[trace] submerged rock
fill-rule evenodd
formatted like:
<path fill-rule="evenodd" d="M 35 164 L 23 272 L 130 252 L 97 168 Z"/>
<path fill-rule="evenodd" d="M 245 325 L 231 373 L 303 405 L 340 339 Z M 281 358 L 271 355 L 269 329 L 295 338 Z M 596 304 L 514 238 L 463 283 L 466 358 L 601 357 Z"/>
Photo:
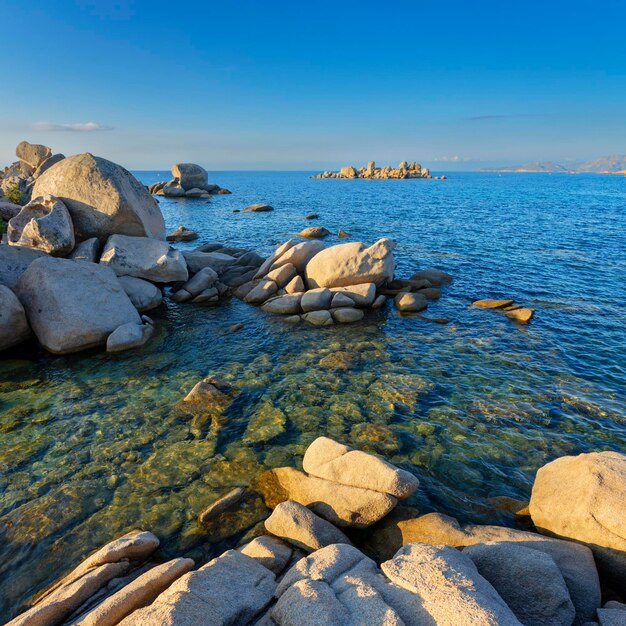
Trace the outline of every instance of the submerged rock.
<path fill-rule="evenodd" d="M 140 347 L 145 344 L 152 335 L 154 331 L 154 327 L 150 324 L 138 324 L 134 322 L 130 322 L 120 326 L 113 331 L 107 339 L 106 346 L 107 352 L 120 352 Z"/>
<path fill-rule="evenodd" d="M 364 317 L 364 313 L 362 310 L 353 308 L 333 308 L 331 312 L 333 318 L 336 322 L 341 323 L 353 323 L 362 320 Z"/>
<path fill-rule="evenodd" d="M 242 487 L 236 487 L 224 495 L 219 498 L 201 512 L 198 517 L 198 521 L 200 525 L 204 525 L 212 521 L 227 511 L 238 505 L 244 495 L 245 491 Z"/>
<path fill-rule="evenodd" d="M 428 305 L 426 298 L 422 295 L 418 293 L 405 292 L 403 293 L 399 293 L 394 299 L 394 303 L 397 309 L 402 312 L 419 312 L 426 309 Z"/>
<path fill-rule="evenodd" d="M 267 212 L 275 210 L 272 206 L 266 204 L 255 204 L 247 206 L 243 210 L 243 212 Z"/>
<path fill-rule="evenodd" d="M 331 234 L 329 230 L 323 227 L 319 226 L 313 227 L 308 227 L 299 232 L 298 236 L 306 238 L 322 238 L 327 236 Z"/>
<path fill-rule="evenodd" d="M 426 280 L 433 286 L 439 286 L 453 283 L 453 276 L 443 271 L 435 269 L 425 269 L 417 272 L 411 276 L 411 281 Z"/>
<path fill-rule="evenodd" d="M 478 300 L 472 302 L 472 306 L 483 308 L 501 309 L 512 305 L 514 301 L 509 299 L 502 299 L 498 300 L 488 299 Z"/>

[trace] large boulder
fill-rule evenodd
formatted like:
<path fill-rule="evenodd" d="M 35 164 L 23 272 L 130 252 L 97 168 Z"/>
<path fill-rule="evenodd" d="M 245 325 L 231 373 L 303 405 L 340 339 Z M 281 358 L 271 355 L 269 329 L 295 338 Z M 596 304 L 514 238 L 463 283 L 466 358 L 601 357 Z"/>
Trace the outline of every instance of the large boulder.
<path fill-rule="evenodd" d="M 142 279 L 131 276 L 120 276 L 119 280 L 124 290 L 133 304 L 139 312 L 144 312 L 152 309 L 162 304 L 163 298 L 161 290 L 152 283 Z"/>
<path fill-rule="evenodd" d="M 102 345 L 116 328 L 129 322 L 141 323 L 139 315 L 111 269 L 101 265 L 66 259 L 43 257 L 33 261 L 18 280 L 17 294 L 25 309 L 32 328 L 40 343 L 49 351 L 56 354 L 70 353 Z"/>
<path fill-rule="evenodd" d="M 178 179 L 180 186 L 186 191 L 196 188 L 202 190 L 206 190 L 208 183 L 208 174 L 206 170 L 197 164 L 187 163 L 179 163 L 172 166 L 171 170 L 174 177 Z"/>
<path fill-rule="evenodd" d="M 100 255 L 101 244 L 98 238 L 93 237 L 78 243 L 69 256 L 72 259 L 90 262 L 97 263 Z"/>
<path fill-rule="evenodd" d="M 30 328 L 27 321 L 25 312 L 22 305 L 13 291 L 4 285 L 0 285 L 0 351 L 13 346 L 29 338 L 30 334 Z"/>
<path fill-rule="evenodd" d="M 392 280 L 395 266 L 393 251 L 395 244 L 391 239 L 382 238 L 368 248 L 362 242 L 350 242 L 330 247 L 320 251 L 309 261 L 306 267 L 306 281 L 309 288 L 322 287 L 337 287 L 373 283 L 380 285 L 388 280 Z"/>
<path fill-rule="evenodd" d="M 8 201 L 9 200 L 4 199 L 0 190 L 0 219 L 8 222 L 10 220 L 20 213 L 23 207 L 22 206 Z"/>
<path fill-rule="evenodd" d="M 616 452 L 605 451 L 558 458 L 539 469 L 533 486 L 530 504 L 530 514 L 537 529 L 545 533 L 587 544 L 591 549 L 599 566 L 610 578 L 612 582 L 626 592 L 626 455 Z"/>
<path fill-rule="evenodd" d="M 30 248 L 0 244 L 0 284 L 4 285 L 12 289 L 16 287 L 17 282 L 19 278 L 26 270 L 33 261 L 39 258 L 47 256 L 44 252 Z"/>
<path fill-rule="evenodd" d="M 324 244 L 318 240 L 315 240 L 298 243 L 290 247 L 273 262 L 271 266 L 272 270 L 287 264 L 292 264 L 298 273 L 304 272 L 306 266 L 315 255 L 325 248 Z"/>
<path fill-rule="evenodd" d="M 66 155 L 58 153 L 51 156 L 42 162 L 35 170 L 33 174 L 33 178 L 36 179 L 40 176 L 53 165 L 64 159 Z"/>
<path fill-rule="evenodd" d="M 128 235 L 153 237 L 159 239 L 165 239 L 165 224 L 158 204 L 139 181 L 132 174 L 122 167 L 105 159 L 86 153 L 65 158 L 48 169 L 35 181 L 32 196 L 54 195 L 62 200 L 71 214 L 77 238 L 80 240 L 95 236 L 103 240 L 110 235 L 118 233 Z"/>
<path fill-rule="evenodd" d="M 165 242 L 146 237 L 136 237 L 124 235 L 112 235 L 107 241 L 102 252 L 100 263 L 111 268 L 117 276 L 132 276 L 159 283 L 165 283 L 177 281 L 186 281 L 188 277 L 187 265 L 181 252 L 173 249 Z"/>
<path fill-rule="evenodd" d="M 38 144 L 31 144 L 26 141 L 21 141 L 16 148 L 16 156 L 22 161 L 27 163 L 35 170 L 53 154 L 50 148 L 46 146 Z"/>
<path fill-rule="evenodd" d="M 69 213 L 62 201 L 50 195 L 36 198 L 23 207 L 19 214 L 9 221 L 7 232 L 9 244 L 34 248 L 56 256 L 65 256 L 73 250 L 75 243 L 73 224 Z"/>

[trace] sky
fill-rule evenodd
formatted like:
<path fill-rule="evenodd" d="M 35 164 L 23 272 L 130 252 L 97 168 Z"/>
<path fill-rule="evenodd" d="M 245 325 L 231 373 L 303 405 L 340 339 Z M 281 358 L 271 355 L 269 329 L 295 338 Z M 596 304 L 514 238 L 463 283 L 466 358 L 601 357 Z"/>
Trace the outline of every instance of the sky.
<path fill-rule="evenodd" d="M 127 0 L 0 0 L 3 67 L 0 89 L 0 166 L 14 161 L 15 145 L 22 140 L 45 144 L 66 155 L 89 151 L 133 169 L 164 169 L 179 161 L 196 162 L 211 170 L 246 169 L 324 170 L 374 160 L 381 165 L 414 160 L 439 171 L 552 160 L 567 163 L 626 151 L 626 1 L 607 0 L 596 6 L 576 0 L 445 2 L 331 2 L 326 0 L 186 2 Z"/>

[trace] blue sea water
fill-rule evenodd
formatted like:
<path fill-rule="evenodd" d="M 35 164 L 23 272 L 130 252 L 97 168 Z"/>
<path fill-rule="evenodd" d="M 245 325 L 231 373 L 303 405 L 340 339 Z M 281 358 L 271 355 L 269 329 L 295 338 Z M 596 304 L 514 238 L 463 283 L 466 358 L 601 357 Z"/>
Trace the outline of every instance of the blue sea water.
<path fill-rule="evenodd" d="M 197 513 L 230 487 L 250 485 L 263 470 L 286 464 L 297 466 L 308 443 L 321 433 L 380 454 L 417 474 L 422 486 L 408 503 L 424 512 L 438 510 L 472 522 L 517 524 L 506 498 L 527 500 L 537 468 L 558 456 L 602 449 L 626 450 L 626 314 L 626 176 L 450 173 L 447 180 L 370 181 L 310 179 L 307 172 L 214 172 L 211 180 L 234 192 L 204 200 L 160 200 L 168 230 L 183 225 L 200 233 L 200 241 L 175 245 L 182 249 L 215 240 L 269 254 L 273 247 L 312 223 L 349 232 L 352 239 L 370 243 L 385 235 L 396 240 L 397 276 L 408 277 L 417 270 L 435 266 L 456 277 L 426 315 L 451 320 L 444 325 L 399 315 L 392 306 L 370 314 L 360 324 L 323 328 L 291 326 L 233 298 L 212 307 L 170 303 L 151 313 L 159 331 L 142 351 L 111 356 L 99 351 L 62 357 L 47 356 L 33 345 L 2 355 L 0 370 L 0 615 L 10 617 L 32 595 L 109 538 L 136 526 L 154 531 L 162 540 L 162 556 L 189 555 L 201 561 L 237 543 L 259 519 L 254 506 L 239 527 L 209 538 L 196 524 Z M 175 407 L 196 382 L 211 373 L 233 383 L 238 395 L 221 420 L 209 424 L 191 423 Z M 519 326 L 496 312 L 469 307 L 477 298 L 511 298 L 537 311 L 529 326 Z M 258 201 L 275 207 L 271 213 L 233 213 Z M 169 178 L 168 172 L 137 172 L 145 184 Z M 320 214 L 314 222 L 303 219 L 310 212 Z M 333 235 L 325 239 L 328 245 L 343 241 Z M 245 325 L 236 333 L 229 328 L 238 321 Z"/>

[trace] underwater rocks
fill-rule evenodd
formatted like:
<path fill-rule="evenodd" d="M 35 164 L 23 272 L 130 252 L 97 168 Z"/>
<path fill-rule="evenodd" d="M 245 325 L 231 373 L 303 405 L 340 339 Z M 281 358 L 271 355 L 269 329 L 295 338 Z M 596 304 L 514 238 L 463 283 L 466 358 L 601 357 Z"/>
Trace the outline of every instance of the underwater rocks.
<path fill-rule="evenodd" d="M 487 300 L 479 300 L 472 302 L 472 306 L 480 308 L 492 309 L 504 312 L 505 316 L 515 322 L 521 324 L 527 324 L 533 317 L 535 312 L 534 309 L 515 304 L 513 300 Z"/>
<path fill-rule="evenodd" d="M 393 168 L 390 166 L 385 166 L 381 168 L 377 168 L 374 161 L 369 161 L 367 166 L 357 169 L 352 166 L 347 166 L 342 168 L 337 172 L 327 171 L 310 177 L 312 178 L 334 178 L 353 179 L 357 178 L 372 179 L 408 179 L 423 178 L 428 179 L 432 178 L 428 169 L 415 162 L 408 163 L 404 161 L 399 164 L 397 168 Z M 437 178 L 446 179 L 445 175 Z"/>

